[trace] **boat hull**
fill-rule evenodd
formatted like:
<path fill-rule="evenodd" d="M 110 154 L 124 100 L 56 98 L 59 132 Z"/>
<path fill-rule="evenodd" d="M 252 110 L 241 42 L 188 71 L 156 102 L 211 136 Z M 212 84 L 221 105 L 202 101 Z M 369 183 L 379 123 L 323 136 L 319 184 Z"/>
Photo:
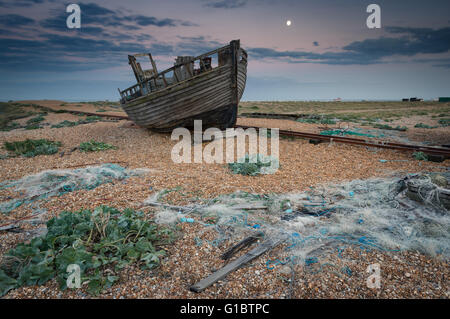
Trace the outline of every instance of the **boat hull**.
<path fill-rule="evenodd" d="M 195 120 L 201 120 L 203 129 L 210 127 L 216 127 L 220 129 L 224 129 L 235 126 L 236 122 L 239 101 L 243 94 L 246 83 L 247 59 L 237 59 L 231 63 L 194 76 L 186 80 L 169 86 L 153 93 L 139 97 L 133 100 L 122 103 L 122 107 L 132 121 L 142 127 L 161 132 L 168 132 L 178 127 L 193 128 Z"/>

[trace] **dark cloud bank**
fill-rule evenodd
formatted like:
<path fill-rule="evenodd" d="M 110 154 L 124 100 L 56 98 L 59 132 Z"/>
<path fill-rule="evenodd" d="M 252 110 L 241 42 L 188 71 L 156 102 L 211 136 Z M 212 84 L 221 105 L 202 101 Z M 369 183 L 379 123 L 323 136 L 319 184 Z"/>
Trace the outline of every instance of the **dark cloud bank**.
<path fill-rule="evenodd" d="M 197 25 L 190 21 L 150 16 L 140 14 L 132 15 L 109 9 L 93 3 L 79 3 L 82 10 L 82 28 L 70 30 L 66 27 L 67 14 L 63 8 L 53 9 L 49 18 L 39 21 L 16 14 L 4 14 L 0 16 L 0 69 L 16 69 L 25 68 L 29 71 L 61 71 L 103 68 L 124 62 L 128 53 L 151 52 L 155 55 L 195 55 L 224 44 L 201 37 L 178 37 L 177 43 L 167 43 L 155 42 L 150 34 L 143 31 L 144 27 L 152 26 L 156 28 L 174 28 L 193 27 Z M 365 65 L 385 62 L 386 58 L 398 56 L 414 56 L 418 54 L 437 54 L 450 52 L 450 28 L 433 29 L 425 28 L 385 27 L 389 36 L 353 42 L 343 47 L 341 51 L 319 53 L 310 51 L 280 51 L 265 47 L 248 48 L 250 59 L 274 59 L 290 63 L 316 63 L 332 65 Z M 234 1 L 208 1 L 203 5 L 215 8 L 230 9 L 246 5 L 247 1 L 236 0 Z M 416 62 L 430 62 L 439 67 L 450 67 L 449 59 L 422 60 Z M 21 0 L 13 3 L 17 6 L 28 6 L 44 1 L 38 0 L 31 1 Z M 21 34 L 20 39 L 8 37 L 7 34 Z M 0 1 L 0 6 L 14 5 L 10 2 Z M 85 60 L 76 63 L 71 57 L 77 57 Z M 312 43 L 316 48 L 320 44 L 316 41 Z M 39 32 L 33 30 L 39 27 Z"/>

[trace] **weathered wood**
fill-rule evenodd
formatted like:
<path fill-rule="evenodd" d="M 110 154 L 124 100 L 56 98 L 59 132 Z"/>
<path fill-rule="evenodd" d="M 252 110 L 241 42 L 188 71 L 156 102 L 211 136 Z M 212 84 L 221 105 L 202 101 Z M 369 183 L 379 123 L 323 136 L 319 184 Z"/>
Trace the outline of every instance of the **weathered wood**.
<path fill-rule="evenodd" d="M 175 127 L 180 126 L 191 127 L 187 119 L 203 120 L 204 127 L 208 126 L 221 127 L 233 127 L 236 121 L 234 113 L 245 88 L 247 67 L 247 56 L 246 51 L 240 48 L 239 40 L 234 40 L 227 46 L 214 50 L 193 58 L 189 57 L 178 57 L 174 66 L 144 79 L 138 75 L 144 73 L 135 62 L 135 56 L 129 56 L 130 64 L 139 79 L 138 83 L 120 92 L 122 107 L 132 121 L 140 126 L 161 131 L 170 131 Z M 210 64 L 212 54 L 218 54 L 220 58 L 219 66 L 213 68 Z M 201 70 L 190 70 L 196 60 L 200 62 Z M 173 72 L 173 77 L 166 76 L 168 72 Z M 210 116 L 215 110 L 219 116 Z M 154 87 L 150 87 L 149 83 L 154 83 Z"/>
<path fill-rule="evenodd" d="M 211 275 L 190 287 L 190 290 L 196 292 L 200 292 L 202 291 L 216 282 L 226 277 L 230 273 L 263 254 L 281 244 L 285 239 L 281 237 L 279 238 L 269 238 L 246 254 L 229 263 Z"/>
<path fill-rule="evenodd" d="M 232 209 L 239 210 L 266 210 L 268 207 L 266 205 L 248 204 L 239 204 L 241 205 L 236 205 L 231 207 Z"/>
<path fill-rule="evenodd" d="M 251 245 L 264 235 L 260 232 L 256 234 L 252 234 L 251 236 L 245 238 L 225 252 L 221 257 L 224 261 L 229 259 L 235 254 L 239 251 Z"/>

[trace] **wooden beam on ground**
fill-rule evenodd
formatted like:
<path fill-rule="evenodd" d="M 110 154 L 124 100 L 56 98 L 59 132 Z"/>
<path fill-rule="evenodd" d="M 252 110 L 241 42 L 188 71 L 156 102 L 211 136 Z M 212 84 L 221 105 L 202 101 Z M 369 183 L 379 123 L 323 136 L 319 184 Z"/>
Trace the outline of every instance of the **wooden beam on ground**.
<path fill-rule="evenodd" d="M 245 238 L 235 245 L 233 246 L 222 255 L 222 260 L 226 260 L 230 259 L 233 255 L 244 248 L 249 246 L 255 242 L 260 238 L 262 238 L 263 234 L 264 233 L 260 232 L 256 234 L 252 234 L 251 236 Z"/>
<path fill-rule="evenodd" d="M 208 287 L 227 276 L 230 273 L 238 269 L 244 265 L 268 251 L 274 248 L 283 242 L 287 238 L 280 238 L 273 239 L 275 238 L 269 238 L 259 245 L 247 253 L 241 256 L 235 260 L 229 263 L 222 268 L 217 271 L 189 288 L 194 292 L 201 292 Z"/>
<path fill-rule="evenodd" d="M 263 210 L 267 209 L 267 206 L 263 205 L 252 204 L 251 203 L 247 204 L 242 204 L 229 207 L 235 210 Z"/>

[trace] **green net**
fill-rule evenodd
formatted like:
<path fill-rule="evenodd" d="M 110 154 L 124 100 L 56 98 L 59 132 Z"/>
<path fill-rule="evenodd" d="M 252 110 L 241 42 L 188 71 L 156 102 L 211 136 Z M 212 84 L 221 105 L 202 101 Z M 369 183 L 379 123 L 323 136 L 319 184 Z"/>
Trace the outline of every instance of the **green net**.
<path fill-rule="evenodd" d="M 4 182 L 0 184 L 0 189 L 5 188 L 11 188 L 20 193 L 20 197 L 4 202 L 0 203 L 0 212 L 4 213 L 8 213 L 24 204 L 54 196 L 60 196 L 67 193 L 83 189 L 91 190 L 103 184 L 112 182 L 114 180 L 122 180 L 132 176 L 140 175 L 148 171 L 144 169 L 128 169 L 116 164 L 102 164 L 104 165 L 75 169 L 47 170 L 34 175 L 26 176 L 20 180 Z"/>

